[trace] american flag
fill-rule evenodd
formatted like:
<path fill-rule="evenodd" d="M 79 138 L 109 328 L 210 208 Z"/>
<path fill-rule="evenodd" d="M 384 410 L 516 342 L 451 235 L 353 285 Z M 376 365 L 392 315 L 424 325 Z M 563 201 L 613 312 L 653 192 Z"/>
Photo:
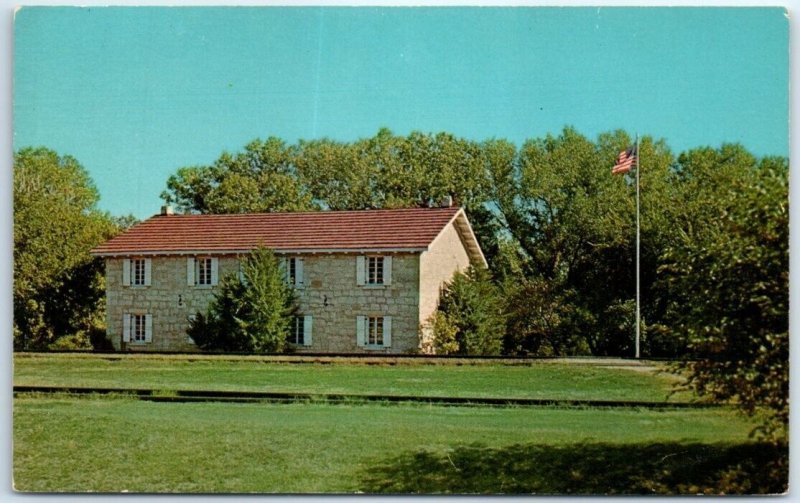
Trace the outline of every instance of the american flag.
<path fill-rule="evenodd" d="M 616 164 L 612 167 L 612 174 L 620 174 L 629 172 L 636 161 L 637 154 L 637 150 L 635 146 L 631 146 L 619 153 Z"/>

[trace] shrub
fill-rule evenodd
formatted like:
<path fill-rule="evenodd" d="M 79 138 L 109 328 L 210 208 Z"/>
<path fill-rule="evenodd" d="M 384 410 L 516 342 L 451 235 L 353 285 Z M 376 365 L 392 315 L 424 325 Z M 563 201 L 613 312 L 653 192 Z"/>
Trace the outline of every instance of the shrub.
<path fill-rule="evenodd" d="M 221 280 L 219 289 L 205 314 L 197 313 L 186 332 L 201 349 L 235 352 L 267 353 L 284 351 L 286 344 L 286 339 L 290 332 L 291 323 L 297 310 L 293 290 L 286 284 L 283 271 L 276 256 L 268 249 L 258 248 L 242 261 L 241 275 L 228 275 Z"/>
<path fill-rule="evenodd" d="M 457 273 L 449 284 L 443 290 L 440 298 L 439 309 L 434 315 L 431 321 L 434 329 L 434 347 L 442 348 L 443 352 L 467 355 L 499 355 L 501 351 L 505 322 L 502 297 L 498 288 L 491 280 L 488 269 L 471 267 L 464 273 Z"/>

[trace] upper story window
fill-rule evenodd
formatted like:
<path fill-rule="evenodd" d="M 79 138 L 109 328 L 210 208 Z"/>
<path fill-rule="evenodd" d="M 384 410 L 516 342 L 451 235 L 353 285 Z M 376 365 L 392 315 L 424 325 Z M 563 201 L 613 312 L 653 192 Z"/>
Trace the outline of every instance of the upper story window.
<path fill-rule="evenodd" d="M 383 286 L 391 284 L 392 272 L 392 256 L 371 256 L 359 256 L 356 258 L 357 272 L 357 285 L 364 286 Z"/>
<path fill-rule="evenodd" d="M 213 286 L 218 284 L 218 258 L 214 257 L 189 257 L 187 260 L 187 285 L 192 286 Z"/>
<path fill-rule="evenodd" d="M 297 280 L 297 258 L 289 258 L 287 261 L 287 273 L 288 277 L 287 277 L 289 284 L 295 284 Z"/>
<path fill-rule="evenodd" d="M 132 271 L 132 285 L 145 285 L 145 259 L 135 259 L 131 261 Z"/>
<path fill-rule="evenodd" d="M 198 258 L 197 261 L 197 285 L 212 285 L 212 258 Z"/>
<path fill-rule="evenodd" d="M 123 259 L 123 286 L 149 286 L 151 283 L 151 258 L 135 258 L 133 259 Z"/>
<path fill-rule="evenodd" d="M 380 285 L 384 284 L 384 277 L 383 273 L 384 265 L 384 257 L 380 256 L 369 256 L 367 259 L 367 272 L 366 283 L 372 285 Z"/>
<path fill-rule="evenodd" d="M 283 259 L 281 263 L 284 270 L 286 283 L 297 288 L 302 288 L 304 285 L 304 262 L 303 258 L 297 257 L 288 257 Z"/>

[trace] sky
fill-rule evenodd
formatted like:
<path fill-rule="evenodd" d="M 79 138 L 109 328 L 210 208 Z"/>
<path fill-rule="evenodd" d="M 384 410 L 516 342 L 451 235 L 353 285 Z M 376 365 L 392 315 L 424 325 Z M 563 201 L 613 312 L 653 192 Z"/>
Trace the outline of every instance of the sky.
<path fill-rule="evenodd" d="M 636 8 L 450 7 L 444 8 L 336 7 L 109 8 L 25 7 L 17 12 L 14 20 L 13 149 L 41 145 L 74 157 L 88 170 L 101 195 L 99 207 L 114 214 L 145 218 L 158 212 L 167 178 L 180 167 L 213 163 L 223 151 L 237 152 L 254 139 L 276 136 L 288 142 L 326 137 L 345 142 L 372 136 L 383 126 L 398 134 L 445 131 L 470 139 L 506 138 L 518 144 L 572 126 L 593 140 L 599 133 L 619 129 L 665 139 L 674 152 L 738 141 L 756 155 L 789 155 L 789 24 L 783 8 Z"/>

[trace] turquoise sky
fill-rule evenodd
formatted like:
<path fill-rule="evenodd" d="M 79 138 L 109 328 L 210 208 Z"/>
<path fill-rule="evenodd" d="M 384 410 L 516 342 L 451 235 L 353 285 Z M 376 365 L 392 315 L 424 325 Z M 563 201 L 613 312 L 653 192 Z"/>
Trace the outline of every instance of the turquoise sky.
<path fill-rule="evenodd" d="M 132 213 L 141 219 L 157 212 L 167 177 L 181 166 L 212 163 L 223 150 L 236 151 L 253 139 L 277 136 L 287 141 L 325 137 L 348 141 L 373 135 L 384 125 L 397 133 L 446 131 L 472 139 L 506 138 L 519 144 L 526 139 L 559 132 L 568 124 L 594 139 L 598 133 L 620 128 L 665 139 L 676 152 L 699 146 L 739 141 L 757 155 L 788 155 L 788 21 L 780 8 L 89 8 L 24 8 L 16 14 L 14 32 L 14 149 L 42 145 L 77 158 L 90 172 L 102 196 L 100 207 L 117 215 Z"/>

